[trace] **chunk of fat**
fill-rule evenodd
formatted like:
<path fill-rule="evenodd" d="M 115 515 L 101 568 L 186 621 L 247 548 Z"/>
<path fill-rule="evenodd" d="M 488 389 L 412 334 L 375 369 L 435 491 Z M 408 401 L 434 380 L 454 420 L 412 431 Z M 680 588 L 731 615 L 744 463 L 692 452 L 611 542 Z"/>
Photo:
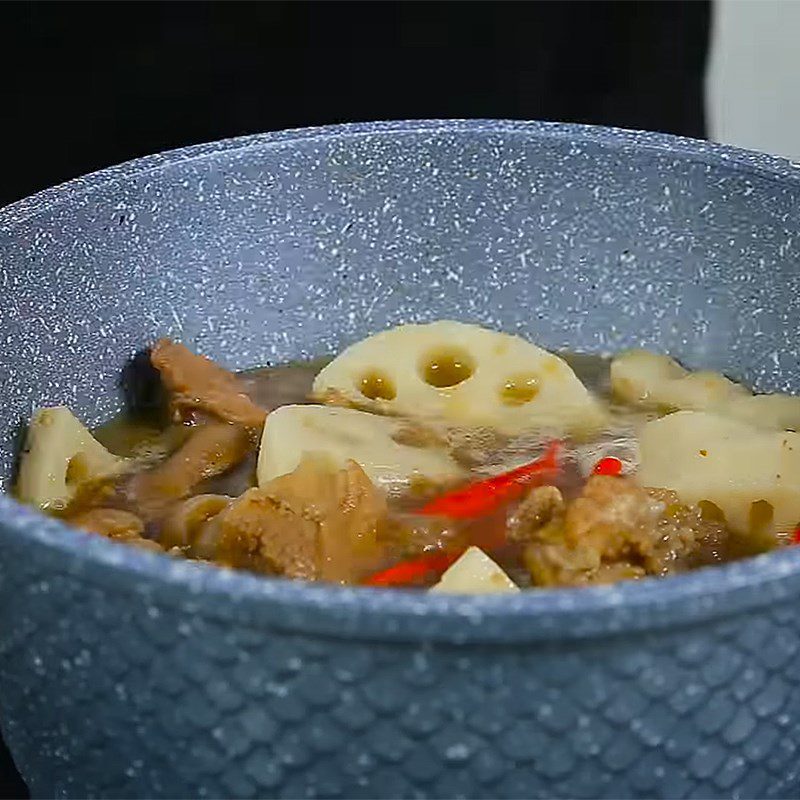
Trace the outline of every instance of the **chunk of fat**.
<path fill-rule="evenodd" d="M 347 348 L 317 375 L 312 389 L 319 400 L 338 402 L 398 415 L 432 417 L 458 426 L 487 427 L 511 434 L 534 429 L 590 431 L 602 425 L 605 417 L 601 407 L 563 359 L 519 337 L 453 321 L 441 321 L 428 324 L 404 325 L 374 335 Z M 453 385 L 440 385 L 448 382 L 432 376 L 435 370 L 440 377 L 454 362 L 461 380 Z"/>
<path fill-rule="evenodd" d="M 81 484 L 115 474 L 124 467 L 125 461 L 111 453 L 99 443 L 66 406 L 40 409 L 34 413 L 29 426 L 21 460 L 16 487 L 16 494 L 20 500 L 43 509 L 57 510 L 66 507 L 75 494 Z"/>
<path fill-rule="evenodd" d="M 519 588 L 499 566 L 478 547 L 471 546 L 460 557 L 442 576 L 438 583 L 431 587 L 430 591 L 434 592 L 464 594 L 483 594 L 520 592 Z"/>
<path fill-rule="evenodd" d="M 747 534 L 753 531 L 753 504 L 762 501 L 769 503 L 773 510 L 772 531 L 788 532 L 800 522 L 800 433 L 761 430 L 744 422 L 708 412 L 681 411 L 647 423 L 640 433 L 641 463 L 637 478 L 642 485 L 674 490 L 684 503 L 695 504 L 704 501 L 713 503 L 724 513 L 728 526 L 737 533 Z"/>
<path fill-rule="evenodd" d="M 462 468 L 442 449 L 414 447 L 398 443 L 393 437 L 402 427 L 402 421 L 395 418 L 376 415 L 354 409 L 315 405 L 290 405 L 278 408 L 267 416 L 262 436 L 257 468 L 258 483 L 263 485 L 275 477 L 294 471 L 305 453 L 321 453 L 343 468 L 349 459 L 357 462 L 373 482 L 385 485 L 408 483 L 414 477 L 422 477 L 432 481 L 446 483 L 462 476 Z"/>

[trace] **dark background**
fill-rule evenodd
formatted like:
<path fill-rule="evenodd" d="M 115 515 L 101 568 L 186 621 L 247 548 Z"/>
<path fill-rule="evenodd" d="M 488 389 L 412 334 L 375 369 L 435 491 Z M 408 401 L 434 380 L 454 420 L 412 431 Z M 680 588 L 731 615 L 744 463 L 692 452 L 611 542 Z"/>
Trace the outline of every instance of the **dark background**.
<path fill-rule="evenodd" d="M 704 136 L 702 85 L 710 17 L 709 2 L 495 2 L 438 2 L 86 3 L 54 2 L 0 3 L 0 73 L 3 77 L 0 134 L 5 165 L 0 186 L 0 205 L 80 174 L 152 152 L 245 133 L 334 122 L 379 119 L 494 117 L 589 122 Z"/>
<path fill-rule="evenodd" d="M 0 141 L 3 159 L 0 206 L 81 174 L 142 155 L 187 144 L 267 130 L 346 121 L 422 118 L 507 118 L 576 121 L 704 136 L 703 83 L 711 14 L 710 2 L 401 2 L 126 3 L 0 2 Z M 6 755 L 0 750 L 0 770 L 5 769 L 2 797 L 19 797 L 25 791 Z"/>

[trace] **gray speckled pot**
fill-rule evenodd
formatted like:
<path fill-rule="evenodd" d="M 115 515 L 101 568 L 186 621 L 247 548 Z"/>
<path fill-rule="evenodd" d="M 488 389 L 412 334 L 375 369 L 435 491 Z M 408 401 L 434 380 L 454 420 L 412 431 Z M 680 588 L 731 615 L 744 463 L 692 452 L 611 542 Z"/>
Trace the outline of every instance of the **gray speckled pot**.
<path fill-rule="evenodd" d="M 70 530 L 0 496 L 0 710 L 4 734 L 35 796 L 68 797 L 284 796 L 289 797 L 787 797 L 800 795 L 800 548 L 663 582 L 649 581 L 604 589 L 524 593 L 516 597 L 465 598 L 329 588 L 261 579 L 143 553 Z M 0 212 L 0 366 L 4 387 L 0 427 L 0 469 L 9 473 L 17 428 L 38 404 L 63 402 L 94 423 L 118 409 L 117 377 L 126 358 L 159 334 L 170 334 L 235 368 L 327 352 L 399 321 L 455 317 L 520 332 L 544 344 L 598 350 L 641 344 L 669 350 L 692 364 L 724 369 L 765 389 L 798 386 L 800 269 L 800 169 L 782 160 L 666 136 L 551 124 L 494 122 L 413 122 L 359 125 L 271 134 L 192 148 L 127 164 L 40 194 Z"/>

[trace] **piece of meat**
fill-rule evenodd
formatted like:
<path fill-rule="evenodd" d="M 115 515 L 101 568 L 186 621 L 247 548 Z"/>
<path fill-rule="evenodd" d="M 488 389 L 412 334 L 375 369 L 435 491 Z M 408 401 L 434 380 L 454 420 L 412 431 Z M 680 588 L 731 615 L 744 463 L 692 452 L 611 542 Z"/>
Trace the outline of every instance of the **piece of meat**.
<path fill-rule="evenodd" d="M 316 579 L 319 571 L 318 548 L 318 526 L 315 520 L 307 518 L 303 513 L 303 508 L 295 509 L 274 500 L 258 488 L 251 488 L 234 501 L 228 509 L 217 517 L 218 540 L 213 559 L 225 565 L 267 574 L 276 574 L 310 580 Z"/>
<path fill-rule="evenodd" d="M 112 538 L 129 538 L 142 535 L 144 531 L 144 524 L 141 519 L 131 512 L 112 508 L 104 508 L 100 507 L 88 510 L 66 518 L 68 522 L 77 527 Z"/>
<path fill-rule="evenodd" d="M 373 485 L 359 465 L 351 461 L 341 470 L 326 460 L 313 456 L 304 458 L 294 472 L 275 478 L 263 487 L 248 490 L 217 517 L 220 537 L 215 558 L 231 566 L 310 580 L 319 579 L 342 583 L 354 583 L 379 556 L 378 529 L 386 517 L 386 499 Z"/>
<path fill-rule="evenodd" d="M 527 495 L 516 510 L 509 521 L 506 532 L 508 540 L 515 543 L 526 543 L 534 539 L 536 531 L 556 517 L 562 515 L 564 508 L 564 500 L 562 494 L 555 486 L 548 485 L 533 488 Z"/>
<path fill-rule="evenodd" d="M 722 515 L 708 514 L 706 509 L 701 506 L 689 506 L 682 504 L 675 493 L 669 490 L 648 488 L 646 492 L 654 500 L 660 503 L 663 510 L 657 521 L 656 535 L 648 564 L 649 574 L 661 576 L 726 561 L 744 555 L 753 555 L 745 552 L 737 553 L 736 549 L 740 544 L 727 528 Z"/>
<path fill-rule="evenodd" d="M 704 518 L 700 509 L 682 505 L 671 491 L 643 489 L 628 477 L 592 476 L 587 482 L 580 496 L 538 529 L 529 529 L 530 541 L 525 550 L 525 562 L 536 585 L 545 586 L 604 583 L 653 575 L 662 576 L 702 563 L 710 563 L 723 557 L 728 534 L 720 522 Z"/>
<path fill-rule="evenodd" d="M 267 412 L 253 402 L 246 393 L 244 383 L 235 375 L 207 358 L 192 352 L 182 344 L 161 338 L 151 350 L 151 362 L 159 372 L 165 386 L 171 394 L 170 403 L 176 417 L 183 419 L 187 412 L 200 411 L 209 413 L 223 420 L 257 430 L 262 426 Z"/>
<path fill-rule="evenodd" d="M 614 583 L 624 580 L 636 580 L 647 576 L 647 571 L 642 567 L 638 566 L 626 561 L 602 563 L 591 576 L 591 580 L 586 582 L 596 585 L 602 585 Z"/>
<path fill-rule="evenodd" d="M 147 471 L 136 474 L 128 481 L 123 490 L 128 505 L 140 512 L 146 520 L 156 519 L 163 514 L 172 503 L 188 496 L 196 485 L 207 479 L 223 473 L 241 461 L 254 446 L 246 428 L 219 422 L 197 426 L 183 445 L 162 463 Z"/>
<path fill-rule="evenodd" d="M 566 543 L 573 546 L 588 545 L 611 560 L 618 560 L 630 547 L 638 532 L 653 525 L 661 510 L 658 504 L 653 502 L 647 493 L 630 479 L 610 476 L 592 476 L 586 483 L 582 492 L 566 509 L 564 530 Z"/>
<path fill-rule="evenodd" d="M 156 552 L 161 552 L 162 548 L 158 543 L 143 536 L 144 530 L 144 524 L 141 519 L 132 513 L 118 509 L 101 507 L 88 510 L 67 518 L 66 521 L 75 526 L 107 537 L 113 540 Z"/>
<path fill-rule="evenodd" d="M 232 502 L 233 497 L 217 494 L 201 494 L 184 500 L 171 509 L 163 521 L 159 540 L 164 547 L 179 547 L 193 556 L 208 558 L 212 556 L 216 548 L 218 527 L 214 518 Z"/>

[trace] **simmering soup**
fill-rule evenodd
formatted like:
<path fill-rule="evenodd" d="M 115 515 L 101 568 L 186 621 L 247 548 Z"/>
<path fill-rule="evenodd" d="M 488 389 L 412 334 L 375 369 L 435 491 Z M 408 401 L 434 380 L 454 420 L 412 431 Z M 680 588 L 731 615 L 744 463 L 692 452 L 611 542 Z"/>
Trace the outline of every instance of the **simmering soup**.
<path fill-rule="evenodd" d="M 353 345 L 333 359 L 232 373 L 168 339 L 133 360 L 123 376 L 129 406 L 125 413 L 90 433 L 67 407 L 41 408 L 32 418 L 16 481 L 18 498 L 81 528 L 133 546 L 284 578 L 468 593 L 511 592 L 537 587 L 578 586 L 674 574 L 795 543 L 800 514 L 800 396 L 756 394 L 718 373 L 689 371 L 669 357 L 636 349 L 607 358 L 592 355 L 548 352 L 521 338 L 454 321 L 396 327 Z"/>

